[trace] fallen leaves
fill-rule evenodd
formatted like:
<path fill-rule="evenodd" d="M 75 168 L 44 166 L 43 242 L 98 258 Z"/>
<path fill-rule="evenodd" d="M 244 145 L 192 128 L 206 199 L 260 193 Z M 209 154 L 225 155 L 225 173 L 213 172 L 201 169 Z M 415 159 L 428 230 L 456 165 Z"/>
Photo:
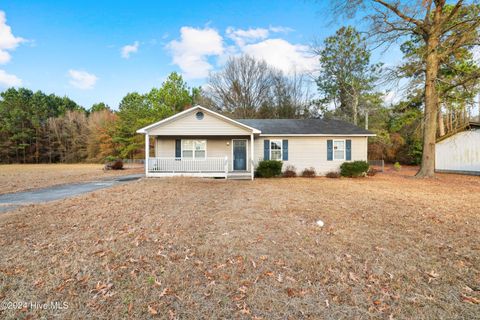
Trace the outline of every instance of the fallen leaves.
<path fill-rule="evenodd" d="M 480 300 L 478 271 L 478 237 L 470 237 L 478 228 L 473 209 L 459 207 L 460 199 L 448 196 L 453 205 L 446 210 L 440 206 L 432 207 L 440 218 L 456 228 L 456 233 L 450 232 L 446 224 L 438 224 L 423 216 L 421 206 L 434 198 L 420 193 L 414 182 L 405 181 L 401 189 L 377 180 L 335 181 L 343 184 L 341 189 L 320 178 L 310 181 L 308 186 L 289 179 L 290 187 L 281 180 L 259 180 L 247 188 L 238 188 L 238 182 L 157 179 L 147 180 L 134 188 L 126 186 L 124 194 L 97 192 L 97 196 L 86 200 L 81 196 L 74 207 L 68 200 L 36 207 L 16 213 L 16 219 L 28 221 L 29 227 L 18 232 L 14 224 L 0 223 L 1 260 L 0 265 L 0 282 L 5 283 L 4 299 L 29 289 L 32 295 L 43 296 L 47 293 L 68 298 L 72 303 L 86 306 L 94 318 L 180 318 L 203 317 L 220 318 L 227 314 L 240 319 L 296 318 L 319 319 L 344 312 L 346 318 L 400 318 L 408 317 L 414 309 L 424 312 L 421 317 L 433 312 L 450 319 L 453 312 L 467 319 L 474 318 Z M 335 228 L 335 236 L 328 236 L 329 224 L 320 232 L 311 226 L 317 215 L 317 209 L 302 209 L 324 207 Z M 253 199 L 248 205 L 239 200 L 221 201 L 223 196 L 241 192 Z M 332 194 L 349 191 L 350 197 L 335 199 Z M 369 210 L 365 220 L 358 216 L 367 203 Z M 220 200 L 209 207 L 203 201 L 212 201 L 213 194 Z M 75 318 L 71 307 L 64 318 Z M 185 195 L 191 196 L 191 202 L 183 202 Z M 45 310 L 47 319 L 56 316 Z M 370 191 L 366 195 L 363 189 L 367 184 Z M 449 217 L 450 210 L 456 213 L 454 219 Z"/>
<path fill-rule="evenodd" d="M 169 294 L 170 293 L 170 289 L 168 288 L 164 288 L 166 289 L 163 289 L 159 296 L 161 298 Z"/>
<path fill-rule="evenodd" d="M 69 278 L 65 280 L 58 286 L 57 285 L 56 291 L 60 292 L 63 291 L 66 286 L 70 283 L 74 281 L 74 279 L 73 278 Z"/>
<path fill-rule="evenodd" d="M 288 287 L 286 290 L 287 295 L 292 298 L 295 297 L 304 297 L 307 292 L 307 290 L 292 288 Z M 326 300 L 327 302 L 328 305 L 328 300 Z"/>
<path fill-rule="evenodd" d="M 427 275 L 432 278 L 436 278 L 439 277 L 439 274 L 433 270 L 429 272 L 428 271 Z"/>
<path fill-rule="evenodd" d="M 22 268 L 14 268 L 12 269 L 0 269 L 0 273 L 2 273 L 8 276 L 11 276 L 20 274 L 24 272 L 26 270 Z"/>
<path fill-rule="evenodd" d="M 238 291 L 245 294 L 246 293 L 248 288 L 246 286 L 242 286 L 236 290 L 238 290 Z"/>
<path fill-rule="evenodd" d="M 440 275 L 436 272 L 433 270 L 427 273 L 425 274 L 427 274 L 429 278 L 428 279 L 428 283 L 430 283 L 435 279 L 437 279 Z"/>
<path fill-rule="evenodd" d="M 116 293 L 111 290 L 113 287 L 113 283 L 108 282 L 97 282 L 95 289 L 92 289 L 91 292 L 95 294 L 93 298 L 94 300 L 100 297 L 104 298 L 108 298 L 114 296 Z"/>
<path fill-rule="evenodd" d="M 38 288 L 40 288 L 44 286 L 45 282 L 45 281 L 41 279 L 37 279 L 34 283 L 34 286 Z"/>
<path fill-rule="evenodd" d="M 473 304 L 480 304 L 480 299 L 478 298 L 473 297 L 462 294 L 461 297 L 463 302 L 465 302 Z"/>
<path fill-rule="evenodd" d="M 94 252 L 93 255 L 97 255 L 99 257 L 103 257 L 109 252 L 106 250 L 98 250 Z"/>
<path fill-rule="evenodd" d="M 248 307 L 245 302 L 242 304 L 238 304 L 236 305 L 239 310 L 240 314 L 249 315 L 251 314 L 251 312 L 249 308 Z"/>
<path fill-rule="evenodd" d="M 149 314 L 153 315 L 157 315 L 158 313 L 158 311 L 154 308 L 152 306 L 148 305 L 148 310 Z"/>
<path fill-rule="evenodd" d="M 282 283 L 283 281 L 283 275 L 279 273 L 277 276 L 276 280 L 278 281 L 276 282 Z"/>
<path fill-rule="evenodd" d="M 359 280 L 357 276 L 352 272 L 349 272 L 349 279 L 355 282 L 358 282 Z"/>

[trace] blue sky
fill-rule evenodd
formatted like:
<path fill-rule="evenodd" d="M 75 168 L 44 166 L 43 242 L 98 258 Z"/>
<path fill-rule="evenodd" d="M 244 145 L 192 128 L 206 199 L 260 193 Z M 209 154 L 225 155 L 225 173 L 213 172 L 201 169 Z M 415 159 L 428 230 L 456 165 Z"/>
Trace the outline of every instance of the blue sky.
<path fill-rule="evenodd" d="M 258 57 L 285 71 L 307 72 L 318 67 L 317 59 L 310 54 L 308 46 L 316 39 L 320 41 L 335 32 L 341 23 L 330 23 L 332 17 L 324 13 L 329 11 L 317 1 L 167 1 L 61 1 L 1 0 L 0 9 L 0 91 L 11 85 L 25 87 L 59 95 L 67 95 L 88 109 L 93 103 L 103 101 L 116 109 L 123 95 L 133 91 L 146 92 L 155 86 L 159 86 L 170 72 L 177 71 L 183 75 L 190 86 L 204 85 L 209 72 L 218 70 L 230 55 L 245 53 Z M 378 53 L 373 56 L 390 64 L 398 62 L 398 49 L 393 48 L 390 52 L 380 57 Z"/>

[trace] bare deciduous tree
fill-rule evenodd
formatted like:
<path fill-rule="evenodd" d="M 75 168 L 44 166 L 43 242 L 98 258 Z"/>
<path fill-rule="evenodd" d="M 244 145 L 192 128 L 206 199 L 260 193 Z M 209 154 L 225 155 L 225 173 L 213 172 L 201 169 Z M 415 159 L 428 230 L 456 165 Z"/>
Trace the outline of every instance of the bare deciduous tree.
<path fill-rule="evenodd" d="M 272 72 L 273 78 L 273 84 L 271 88 L 268 101 L 265 102 L 258 111 L 258 118 L 274 118 L 283 119 L 306 118 L 315 116 L 315 112 L 313 102 L 313 96 L 310 92 L 311 80 L 304 75 L 295 72 L 291 75 L 287 76 L 282 72 L 277 70 Z"/>
<path fill-rule="evenodd" d="M 48 126 L 51 134 L 53 142 L 58 153 L 59 161 L 72 163 L 84 161 L 87 156 L 87 140 L 89 131 L 87 119 L 85 113 L 80 111 L 67 111 L 65 115 L 55 118 L 48 118 Z"/>
<path fill-rule="evenodd" d="M 257 111 L 268 98 L 270 89 L 273 84 L 273 79 L 271 69 L 265 61 L 259 61 L 247 55 L 239 57 L 231 57 L 227 62 L 224 69 L 222 71 L 212 74 L 209 80 L 210 92 L 213 100 L 217 107 L 222 110 L 243 118 L 254 118 Z"/>
<path fill-rule="evenodd" d="M 307 79 L 302 75 L 295 73 L 291 75 L 286 75 L 281 71 L 269 66 L 266 61 L 256 59 L 247 55 L 237 57 L 230 57 L 222 71 L 211 74 L 207 91 L 210 99 L 217 110 L 227 113 L 239 118 L 295 118 L 308 116 L 311 97 L 308 88 Z"/>

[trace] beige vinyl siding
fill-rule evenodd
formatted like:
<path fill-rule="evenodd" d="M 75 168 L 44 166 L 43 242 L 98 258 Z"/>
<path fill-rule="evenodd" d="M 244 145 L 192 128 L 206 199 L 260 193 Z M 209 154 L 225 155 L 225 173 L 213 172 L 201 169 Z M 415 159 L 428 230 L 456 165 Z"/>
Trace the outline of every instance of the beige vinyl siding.
<path fill-rule="evenodd" d="M 289 142 L 289 160 L 284 162 L 284 168 L 288 165 L 294 165 L 299 174 L 304 168 L 314 167 L 318 175 L 323 175 L 331 171 L 338 171 L 340 166 L 343 161 L 339 160 L 327 161 L 327 140 L 348 139 L 352 140 L 352 161 L 357 160 L 367 160 L 367 137 L 267 137 L 257 137 L 254 142 L 254 160 L 256 166 L 263 157 L 264 140 L 280 140 L 287 139 Z M 233 171 L 232 158 L 232 138 L 218 137 L 195 137 L 194 139 L 207 139 L 207 157 L 228 157 L 229 170 Z M 157 137 L 155 145 L 155 157 L 175 157 L 175 137 Z M 249 137 L 246 137 L 247 141 L 247 158 L 250 158 L 250 145 Z M 235 139 L 243 139 L 243 137 L 235 137 Z"/>
<path fill-rule="evenodd" d="M 171 138 L 159 138 L 155 139 L 155 157 L 167 158 L 174 157 L 175 157 L 175 139 Z"/>
<path fill-rule="evenodd" d="M 205 117 L 199 121 L 196 117 L 196 112 L 190 112 L 179 118 L 174 119 L 159 126 L 148 130 L 149 135 L 187 136 L 192 136 L 196 135 L 200 136 L 221 135 L 225 136 L 230 135 L 243 135 L 250 134 L 251 130 L 227 121 L 216 116 L 203 112 Z"/>
<path fill-rule="evenodd" d="M 264 140 L 288 140 L 288 161 L 284 161 L 283 169 L 289 165 L 293 165 L 299 174 L 305 168 L 314 167 L 318 175 L 324 175 L 331 171 L 338 171 L 340 166 L 344 161 L 339 160 L 327 161 L 327 140 L 335 140 L 350 139 L 352 143 L 351 149 L 352 161 L 359 160 L 367 160 L 367 137 L 307 137 L 309 136 L 299 137 L 294 136 L 286 137 L 260 137 L 255 140 L 254 149 L 255 158 L 254 159 L 256 166 L 259 160 L 263 160 L 264 150 Z"/>
<path fill-rule="evenodd" d="M 228 157 L 229 171 L 233 170 L 232 156 L 232 138 L 215 137 L 211 137 L 205 138 L 197 137 L 199 138 L 185 138 L 188 139 L 207 139 L 206 150 L 206 156 L 214 158 L 215 157 Z M 158 137 L 155 142 L 155 157 L 175 157 L 175 138 L 168 137 L 162 138 L 163 137 Z M 235 137 L 234 139 L 247 139 L 247 160 L 250 156 L 250 143 L 249 138 Z M 182 137 L 178 137 L 178 139 L 182 139 Z"/>

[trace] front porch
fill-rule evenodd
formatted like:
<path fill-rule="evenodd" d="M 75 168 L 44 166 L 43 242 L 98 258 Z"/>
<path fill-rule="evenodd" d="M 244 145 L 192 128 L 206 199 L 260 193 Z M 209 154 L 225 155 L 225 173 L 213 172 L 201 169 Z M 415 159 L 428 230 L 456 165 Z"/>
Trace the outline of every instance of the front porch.
<path fill-rule="evenodd" d="M 206 177 L 232 179 L 252 179 L 252 169 L 244 170 L 229 170 L 229 159 L 226 155 L 225 157 L 215 157 L 200 159 L 186 159 L 171 157 L 158 157 L 148 158 L 146 166 L 147 170 L 145 174 L 149 177 L 166 177 L 179 176 L 202 177 Z"/>
<path fill-rule="evenodd" d="M 146 177 L 165 177 L 180 176 L 203 177 L 221 178 L 230 179 L 253 179 L 254 173 L 253 150 L 254 143 L 253 136 L 164 136 L 156 135 L 154 136 L 146 135 L 146 145 L 150 146 L 146 152 Z M 153 146 L 153 150 L 149 149 Z"/>

